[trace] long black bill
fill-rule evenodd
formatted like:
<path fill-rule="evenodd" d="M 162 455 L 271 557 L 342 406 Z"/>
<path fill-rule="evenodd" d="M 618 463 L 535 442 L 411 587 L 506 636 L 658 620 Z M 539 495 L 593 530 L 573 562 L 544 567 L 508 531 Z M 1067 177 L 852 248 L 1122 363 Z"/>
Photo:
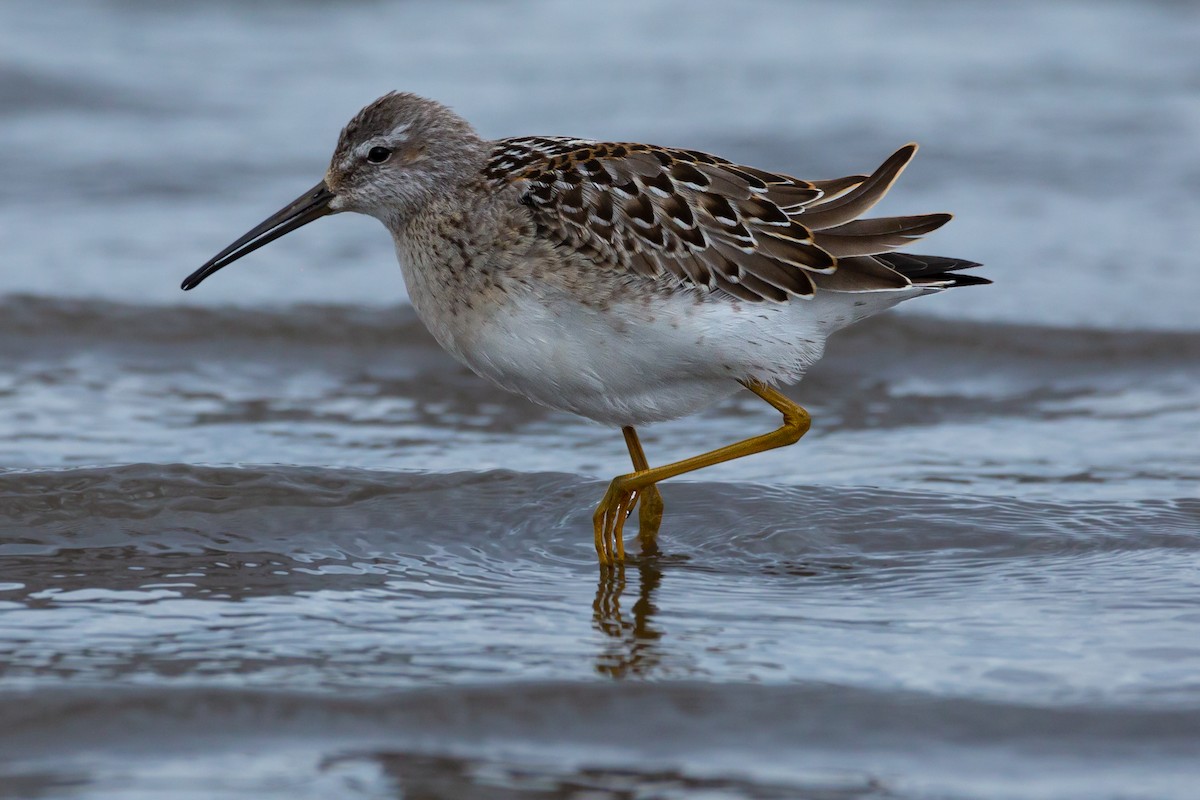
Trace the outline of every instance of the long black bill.
<path fill-rule="evenodd" d="M 322 181 L 288 205 L 245 234 L 223 250 L 184 280 L 180 286 L 185 291 L 193 289 L 209 276 L 231 263 L 278 238 L 318 218 L 333 213 L 328 206 L 334 195 Z"/>

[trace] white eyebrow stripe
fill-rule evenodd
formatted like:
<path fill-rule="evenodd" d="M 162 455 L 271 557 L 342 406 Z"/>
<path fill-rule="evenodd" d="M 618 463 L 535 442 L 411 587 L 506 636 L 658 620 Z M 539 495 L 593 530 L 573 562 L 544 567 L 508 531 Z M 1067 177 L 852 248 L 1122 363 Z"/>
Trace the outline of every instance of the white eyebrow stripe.
<path fill-rule="evenodd" d="M 353 151 L 355 156 L 364 156 L 375 146 L 384 146 L 395 148 L 408 140 L 408 132 L 410 127 L 409 123 L 401 123 L 387 133 L 373 137 L 358 145 Z"/>

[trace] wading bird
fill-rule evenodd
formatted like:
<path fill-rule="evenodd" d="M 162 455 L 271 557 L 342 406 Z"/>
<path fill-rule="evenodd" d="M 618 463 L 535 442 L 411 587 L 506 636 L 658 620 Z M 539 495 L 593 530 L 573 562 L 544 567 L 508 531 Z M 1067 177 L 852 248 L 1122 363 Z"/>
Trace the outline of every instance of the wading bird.
<path fill-rule="evenodd" d="M 539 136 L 483 140 L 466 121 L 442 104 L 412 94 L 390 93 L 366 106 L 343 128 L 324 180 L 220 252 L 182 283 L 186 291 L 226 265 L 321 216 L 350 211 L 377 217 L 391 232 L 413 307 L 440 345 L 479 376 L 535 402 L 622 429 L 635 471 L 614 478 L 593 517 L 596 552 L 603 566 L 624 560 L 623 525 L 638 504 L 641 537 L 652 542 L 662 520 L 658 481 L 798 441 L 809 428 L 809 413 L 772 387 L 797 382 L 821 356 L 830 333 L 914 297 L 989 280 L 959 273 L 974 261 L 893 252 L 948 222 L 948 213 L 866 219 L 860 217 L 883 197 L 917 150 L 913 143 L 900 148 L 870 175 L 808 181 L 737 164 L 702 152 L 649 145 Z M 779 429 L 663 466 L 650 468 L 635 430 L 640 425 L 686 416 L 745 387 L 783 414 Z"/>

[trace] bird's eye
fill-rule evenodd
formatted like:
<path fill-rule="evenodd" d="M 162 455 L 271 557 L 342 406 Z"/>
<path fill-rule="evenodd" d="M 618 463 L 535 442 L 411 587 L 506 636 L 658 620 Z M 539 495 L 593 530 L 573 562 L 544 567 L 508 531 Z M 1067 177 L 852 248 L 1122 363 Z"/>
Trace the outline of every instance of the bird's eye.
<path fill-rule="evenodd" d="M 380 164 L 387 161 L 394 151 L 389 148 L 381 146 L 375 146 L 370 149 L 367 154 L 367 161 L 374 164 Z"/>

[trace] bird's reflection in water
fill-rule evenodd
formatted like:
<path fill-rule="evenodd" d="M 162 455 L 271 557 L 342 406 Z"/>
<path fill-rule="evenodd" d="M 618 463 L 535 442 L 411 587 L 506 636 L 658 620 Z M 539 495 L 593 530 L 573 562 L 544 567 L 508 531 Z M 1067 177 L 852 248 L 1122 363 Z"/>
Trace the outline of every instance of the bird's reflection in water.
<path fill-rule="evenodd" d="M 628 563 L 601 568 L 593 610 L 593 625 L 610 640 L 596 659 L 596 671 L 617 680 L 629 676 L 640 676 L 652 673 L 661 661 L 658 645 L 663 633 L 652 625 L 653 617 L 658 610 L 652 598 L 662 579 L 659 552 L 653 542 L 643 542 L 642 554 Z M 627 574 L 635 571 L 638 581 L 636 597 L 628 613 L 621 609 L 627 586 Z"/>

